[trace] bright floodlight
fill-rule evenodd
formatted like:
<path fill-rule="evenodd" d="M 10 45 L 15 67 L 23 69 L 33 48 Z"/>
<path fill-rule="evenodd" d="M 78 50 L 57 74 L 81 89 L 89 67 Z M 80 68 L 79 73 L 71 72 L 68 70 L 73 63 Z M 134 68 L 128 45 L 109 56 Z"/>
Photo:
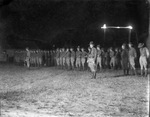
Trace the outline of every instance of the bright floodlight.
<path fill-rule="evenodd" d="M 107 29 L 106 24 L 104 24 L 103 27 L 100 28 L 106 29 L 106 27 Z"/>
<path fill-rule="evenodd" d="M 128 26 L 129 29 L 133 29 L 133 27 L 132 26 Z"/>

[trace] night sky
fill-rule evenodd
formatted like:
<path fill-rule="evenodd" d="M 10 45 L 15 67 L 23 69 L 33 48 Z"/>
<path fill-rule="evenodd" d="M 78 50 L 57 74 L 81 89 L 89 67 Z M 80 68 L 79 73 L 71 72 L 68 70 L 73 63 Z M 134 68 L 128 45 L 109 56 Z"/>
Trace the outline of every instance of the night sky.
<path fill-rule="evenodd" d="M 130 25 L 134 28 L 131 34 L 131 42 L 135 44 L 135 45 L 139 42 L 144 42 L 148 35 L 149 17 L 149 5 L 147 0 L 79 0 L 43 0 L 6 0 L 4 3 L 4 0 L 0 0 L 1 7 L 0 8 L 0 42 L 4 48 L 24 48 L 27 46 L 31 48 L 35 48 L 48 49 L 55 45 L 55 47 L 75 47 L 79 45 L 84 47 L 88 46 L 89 41 L 93 41 L 97 44 L 104 46 L 119 46 L 123 43 L 128 41 L 129 31 L 126 29 L 110 29 L 106 30 L 106 36 L 104 42 L 104 31 L 100 27 L 105 23 L 111 26 L 126 26 Z"/>

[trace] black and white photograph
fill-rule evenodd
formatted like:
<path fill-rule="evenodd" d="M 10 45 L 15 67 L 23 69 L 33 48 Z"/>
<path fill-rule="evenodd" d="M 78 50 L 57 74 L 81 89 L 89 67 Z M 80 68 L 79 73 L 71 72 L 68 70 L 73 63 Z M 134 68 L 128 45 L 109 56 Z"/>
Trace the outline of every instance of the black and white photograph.
<path fill-rule="evenodd" d="M 0 117 L 149 117 L 150 71 L 150 0 L 0 0 Z"/>

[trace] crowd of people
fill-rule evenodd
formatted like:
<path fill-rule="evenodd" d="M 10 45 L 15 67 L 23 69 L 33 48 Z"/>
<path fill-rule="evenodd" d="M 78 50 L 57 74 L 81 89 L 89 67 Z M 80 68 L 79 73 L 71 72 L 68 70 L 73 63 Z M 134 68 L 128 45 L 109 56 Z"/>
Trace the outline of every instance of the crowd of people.
<path fill-rule="evenodd" d="M 138 75 L 137 70 L 138 64 L 140 67 L 141 71 L 140 75 L 143 76 L 147 76 L 148 74 L 148 66 L 149 50 L 144 45 L 144 43 L 139 43 L 138 48 L 137 50 L 134 45 L 131 43 L 127 44 L 123 44 L 121 47 L 113 48 L 112 47 L 108 48 L 104 48 L 99 45 L 94 45 L 94 43 L 90 42 L 89 46 L 86 51 L 86 49 L 82 47 L 78 46 L 76 49 L 71 47 L 72 48 L 59 48 L 51 50 L 39 50 L 41 49 L 35 50 L 27 48 L 25 49 L 27 50 L 15 50 L 13 54 L 11 51 L 7 51 L 8 61 L 12 61 L 17 65 L 26 66 L 30 69 L 32 67 L 49 67 L 54 66 L 59 69 L 72 70 L 77 70 L 82 71 L 89 70 L 93 73 L 92 78 L 96 78 L 96 73 L 101 71 L 105 69 L 122 70 L 124 75 Z"/>
<path fill-rule="evenodd" d="M 14 61 L 16 65 L 25 65 L 25 60 L 27 59 L 27 55 L 28 56 L 30 56 L 29 59 L 30 63 L 30 67 L 35 67 L 50 66 L 56 66 L 55 57 L 56 51 L 52 50 L 54 51 L 42 50 L 30 50 L 28 54 L 30 55 L 28 55 L 27 54 L 26 50 L 18 50 L 16 51 L 15 52 L 14 57 Z"/>
<path fill-rule="evenodd" d="M 105 49 L 99 46 L 98 44 L 95 48 L 93 42 L 90 42 L 89 47 L 87 52 L 85 48 L 81 48 L 78 46 L 76 50 L 76 51 L 72 48 L 57 48 L 56 50 L 46 51 L 39 50 L 33 51 L 35 50 L 29 50 L 29 48 L 26 48 L 26 53 L 24 57 L 22 57 L 26 62 L 28 68 L 32 67 L 51 66 L 56 66 L 57 68 L 69 70 L 88 70 L 89 67 L 90 69 L 93 74 L 92 78 L 96 78 L 96 72 L 100 71 L 103 69 L 122 69 L 124 74 L 125 75 L 134 74 L 132 75 L 137 75 L 136 64 L 135 60 L 138 60 L 137 51 L 141 52 L 140 53 L 139 62 L 141 70 L 141 75 L 143 76 L 147 76 L 148 72 L 148 64 L 147 60 L 149 57 L 149 51 L 144 45 L 144 43 L 139 43 L 138 47 L 139 49 L 138 51 L 134 48 L 132 43 L 127 44 L 123 44 L 121 48 L 115 48 L 109 47 L 111 48 Z"/>

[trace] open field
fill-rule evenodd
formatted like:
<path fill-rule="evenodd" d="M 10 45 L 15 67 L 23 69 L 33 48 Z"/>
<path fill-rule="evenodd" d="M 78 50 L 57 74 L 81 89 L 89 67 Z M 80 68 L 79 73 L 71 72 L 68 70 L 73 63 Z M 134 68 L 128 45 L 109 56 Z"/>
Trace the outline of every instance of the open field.
<path fill-rule="evenodd" d="M 98 73 L 96 80 L 90 79 L 91 75 L 89 71 L 68 71 L 52 68 L 39 68 L 41 69 L 34 68 L 27 70 L 26 68 L 17 66 L 10 65 L 0 65 L 0 85 L 1 113 L 1 117 L 148 117 L 148 87 L 148 78 L 133 76 L 121 76 L 123 71 L 103 71 L 102 73 Z"/>

